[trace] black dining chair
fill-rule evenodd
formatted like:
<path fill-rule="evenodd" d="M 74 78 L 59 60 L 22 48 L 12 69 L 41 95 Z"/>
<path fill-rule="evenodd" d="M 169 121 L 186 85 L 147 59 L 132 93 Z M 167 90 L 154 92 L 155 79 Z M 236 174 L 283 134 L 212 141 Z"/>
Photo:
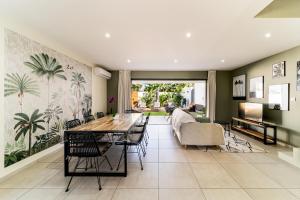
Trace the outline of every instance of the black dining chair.
<path fill-rule="evenodd" d="M 79 119 L 72 119 L 74 120 L 70 120 L 65 123 L 65 129 L 68 130 L 72 128 L 76 128 L 74 127 L 81 125 L 81 123 Z"/>
<path fill-rule="evenodd" d="M 106 115 L 102 112 L 97 112 L 96 115 L 97 120 L 98 119 L 104 117 Z"/>
<path fill-rule="evenodd" d="M 96 173 L 100 173 L 100 167 L 103 162 L 106 161 L 110 167 L 111 171 L 113 169 L 111 164 L 106 154 L 107 150 L 108 151 L 112 144 L 111 142 L 100 142 L 96 139 L 95 134 L 89 132 L 71 131 L 65 131 L 65 139 L 66 137 L 65 143 L 67 143 L 66 154 L 69 163 L 73 157 L 78 159 L 76 163 L 74 169 L 74 173 L 78 169 L 85 169 L 86 172 L 86 166 L 83 168 L 79 168 L 80 164 L 86 161 L 86 163 L 91 162 L 91 168 L 95 167 Z M 68 192 L 71 183 L 74 176 L 71 176 L 65 191 Z M 97 180 L 100 191 L 102 189 L 101 184 L 100 175 L 97 175 Z M 100 162 L 100 158 L 103 160 Z"/>
<path fill-rule="evenodd" d="M 117 145 L 124 145 L 124 142 L 126 142 L 127 148 L 127 150 L 126 148 L 127 153 L 137 153 L 138 155 L 141 167 L 141 170 L 143 170 L 142 157 L 141 152 L 145 155 L 144 151 L 143 147 L 144 148 L 142 143 L 144 138 L 146 126 L 144 126 L 141 132 L 132 132 L 129 134 L 123 136 L 123 138 L 119 139 L 120 140 L 114 143 Z M 120 164 L 125 152 L 124 153 L 125 149 L 123 149 L 118 163 L 117 170 L 119 170 Z M 131 146 L 135 146 L 136 147 L 136 151 L 128 151 L 129 148 L 128 147 L 133 147 Z"/>
<path fill-rule="evenodd" d="M 85 123 L 87 123 L 96 119 L 95 118 L 93 115 L 87 115 L 89 116 L 85 116 L 84 119 Z"/>

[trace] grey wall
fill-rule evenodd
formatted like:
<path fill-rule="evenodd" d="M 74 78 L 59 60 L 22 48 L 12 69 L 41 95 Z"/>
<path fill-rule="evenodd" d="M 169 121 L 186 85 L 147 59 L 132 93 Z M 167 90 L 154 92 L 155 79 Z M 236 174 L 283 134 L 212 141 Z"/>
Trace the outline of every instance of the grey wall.
<path fill-rule="evenodd" d="M 216 74 L 216 116 L 215 114 L 216 120 L 231 121 L 232 113 L 232 86 L 231 88 L 232 76 L 231 71 L 217 71 Z"/>
<path fill-rule="evenodd" d="M 107 98 L 109 98 L 113 96 L 115 99 L 113 103 L 111 104 L 108 103 L 108 100 L 107 103 L 107 112 L 110 113 L 112 108 L 113 113 L 114 112 L 117 112 L 117 105 L 118 91 L 118 87 L 119 71 L 111 71 L 112 77 L 107 82 Z"/>
<path fill-rule="evenodd" d="M 176 80 L 189 80 L 193 79 L 196 80 L 207 79 L 207 71 L 132 71 L 131 75 L 132 79 L 157 80 L 161 79 Z"/>
<path fill-rule="evenodd" d="M 242 74 L 246 74 L 247 78 L 247 101 L 252 102 L 257 102 L 267 104 L 268 102 L 268 89 L 269 85 L 275 84 L 290 83 L 290 97 L 296 97 L 296 102 L 290 102 L 290 111 L 277 111 L 266 109 L 264 109 L 266 120 L 278 123 L 280 127 L 278 131 L 278 138 L 282 141 L 289 143 L 295 146 L 300 146 L 300 91 L 296 91 L 296 64 L 300 59 L 300 46 L 294 48 L 272 56 L 251 64 L 245 66 L 241 68 L 235 70 L 231 73 L 234 76 Z M 264 76 L 264 98 L 258 99 L 249 98 L 249 79 L 258 76 Z M 282 61 L 286 61 L 286 76 L 281 78 L 272 78 L 272 64 L 276 63 Z M 232 112 L 233 116 L 237 116 L 237 110 L 239 101 L 233 101 L 232 106 Z"/>

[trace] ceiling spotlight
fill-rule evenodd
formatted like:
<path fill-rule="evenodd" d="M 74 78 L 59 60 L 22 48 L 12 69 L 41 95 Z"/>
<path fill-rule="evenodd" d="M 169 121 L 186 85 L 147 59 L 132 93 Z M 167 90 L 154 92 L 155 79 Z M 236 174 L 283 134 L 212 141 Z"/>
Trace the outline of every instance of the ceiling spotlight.
<path fill-rule="evenodd" d="M 110 33 L 105 33 L 105 37 L 108 38 L 112 37 L 111 36 Z"/>
<path fill-rule="evenodd" d="M 189 32 L 187 32 L 186 35 L 187 38 L 190 38 L 191 37 L 191 33 Z"/>
<path fill-rule="evenodd" d="M 223 63 L 226 61 L 223 59 L 220 61 Z"/>
<path fill-rule="evenodd" d="M 129 59 L 127 59 L 127 63 L 131 63 L 131 60 Z"/>
<path fill-rule="evenodd" d="M 174 63 L 178 63 L 178 60 L 176 59 L 174 59 Z"/>
<path fill-rule="evenodd" d="M 266 33 L 265 36 L 266 38 L 270 38 L 271 37 L 271 33 Z"/>

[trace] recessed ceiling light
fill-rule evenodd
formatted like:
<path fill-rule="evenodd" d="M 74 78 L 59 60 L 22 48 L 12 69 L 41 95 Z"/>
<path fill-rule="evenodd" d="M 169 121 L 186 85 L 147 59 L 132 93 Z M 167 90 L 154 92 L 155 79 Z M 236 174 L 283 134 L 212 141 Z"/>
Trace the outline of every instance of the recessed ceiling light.
<path fill-rule="evenodd" d="M 174 63 L 178 63 L 178 60 L 176 59 L 174 59 Z"/>
<path fill-rule="evenodd" d="M 270 38 L 271 37 L 271 33 L 266 33 L 265 36 L 266 38 Z"/>
<path fill-rule="evenodd" d="M 190 38 L 191 37 L 191 33 L 189 32 L 187 32 L 186 35 L 187 38 Z"/>
<path fill-rule="evenodd" d="M 131 63 L 131 60 L 129 59 L 127 59 L 127 63 Z"/>
<path fill-rule="evenodd" d="M 226 61 L 223 59 L 220 61 L 223 63 Z"/>
<path fill-rule="evenodd" d="M 112 37 L 111 36 L 110 33 L 105 33 L 105 37 L 108 38 Z"/>

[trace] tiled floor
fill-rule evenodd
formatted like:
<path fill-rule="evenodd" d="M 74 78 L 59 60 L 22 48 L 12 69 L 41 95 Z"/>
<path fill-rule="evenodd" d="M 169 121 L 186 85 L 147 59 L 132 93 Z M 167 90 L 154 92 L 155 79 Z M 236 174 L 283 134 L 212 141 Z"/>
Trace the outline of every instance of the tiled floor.
<path fill-rule="evenodd" d="M 0 184 L 0 200 L 7 200 L 19 199 L 24 200 L 46 200 L 67 199 L 74 200 L 78 199 L 105 200 L 158 200 L 183 200 L 265 200 L 269 199 L 276 200 L 291 200 L 300 199 L 300 170 L 278 159 L 277 154 L 278 146 L 265 146 L 260 142 L 250 139 L 253 142 L 268 150 L 268 153 L 227 153 L 210 150 L 206 152 L 192 148 L 185 149 L 180 146 L 171 132 L 169 125 L 152 124 L 148 128 L 151 137 L 144 163 L 144 171 L 140 170 L 138 159 L 134 154 L 129 155 L 128 176 L 123 178 L 102 177 L 103 190 L 98 192 L 96 178 L 92 177 L 75 177 L 69 192 L 65 194 L 64 190 L 68 179 L 63 176 L 63 150 L 42 159 L 36 164 L 12 177 Z M 159 118 L 151 121 L 158 124 Z M 285 149 L 280 146 L 280 150 Z"/>

